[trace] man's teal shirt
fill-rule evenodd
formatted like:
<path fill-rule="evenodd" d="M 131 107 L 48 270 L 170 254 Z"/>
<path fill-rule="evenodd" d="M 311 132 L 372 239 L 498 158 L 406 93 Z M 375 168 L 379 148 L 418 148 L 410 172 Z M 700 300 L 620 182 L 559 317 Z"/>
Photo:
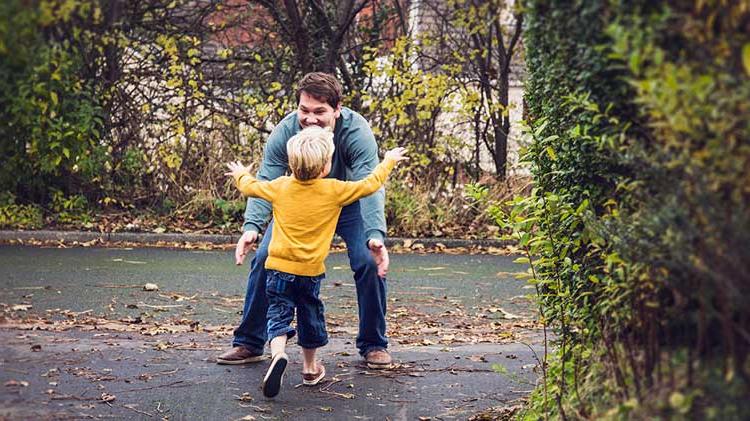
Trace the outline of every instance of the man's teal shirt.
<path fill-rule="evenodd" d="M 342 107 L 340 116 L 336 121 L 334 132 L 334 151 L 331 171 L 327 177 L 347 181 L 357 181 L 363 179 L 372 172 L 379 162 L 377 145 L 371 129 L 366 119 L 353 110 Z M 301 130 L 296 111 L 286 116 L 274 129 L 270 135 L 265 146 L 264 157 L 257 175 L 257 179 L 269 181 L 288 173 L 287 141 Z M 367 239 L 384 239 L 386 232 L 386 226 L 384 214 L 384 188 L 359 201 Z M 243 231 L 254 230 L 261 233 L 270 219 L 271 204 L 263 199 L 248 198 L 244 219 Z"/>

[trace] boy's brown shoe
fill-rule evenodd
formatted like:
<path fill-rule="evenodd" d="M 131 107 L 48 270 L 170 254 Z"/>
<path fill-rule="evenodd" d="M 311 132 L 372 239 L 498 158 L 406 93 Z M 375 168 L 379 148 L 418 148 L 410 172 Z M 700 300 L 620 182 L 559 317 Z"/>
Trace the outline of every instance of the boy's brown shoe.
<path fill-rule="evenodd" d="M 314 373 L 302 373 L 303 379 L 303 385 L 308 386 L 314 386 L 324 379 L 326 374 L 324 366 L 320 363 L 316 363 L 318 371 Z"/>
<path fill-rule="evenodd" d="M 392 368 L 392 359 L 389 353 L 384 349 L 375 349 L 368 352 L 365 356 L 365 360 L 368 368 L 373 369 L 388 369 Z"/>
<path fill-rule="evenodd" d="M 233 365 L 263 361 L 266 357 L 262 354 L 255 354 L 243 346 L 235 346 L 230 350 L 220 355 L 216 359 L 218 364 Z"/>

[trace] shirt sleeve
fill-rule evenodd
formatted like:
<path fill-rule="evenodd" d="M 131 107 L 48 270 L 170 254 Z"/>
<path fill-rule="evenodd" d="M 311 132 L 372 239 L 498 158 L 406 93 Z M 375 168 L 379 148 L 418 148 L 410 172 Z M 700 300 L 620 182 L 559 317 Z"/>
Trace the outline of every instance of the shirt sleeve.
<path fill-rule="evenodd" d="M 263 181 L 270 181 L 282 176 L 287 172 L 288 166 L 288 159 L 286 149 L 286 143 L 290 136 L 287 123 L 283 121 L 274 128 L 270 135 L 265 146 L 263 159 L 257 175 L 257 179 Z M 272 206 L 268 201 L 261 198 L 253 197 L 248 197 L 244 217 L 243 231 L 253 230 L 259 233 L 263 231 L 270 218 Z"/>
<path fill-rule="evenodd" d="M 372 173 L 379 162 L 377 145 L 370 126 L 364 118 L 359 117 L 352 124 L 346 158 L 351 169 L 351 179 L 355 181 L 362 180 Z M 385 190 L 381 188 L 361 199 L 360 206 L 367 240 L 373 239 L 384 240 L 387 230 L 384 212 L 385 196 Z"/>
<path fill-rule="evenodd" d="M 388 159 L 377 165 L 372 173 L 362 180 L 357 181 L 337 182 L 337 196 L 342 206 L 348 205 L 364 196 L 370 195 L 381 188 L 387 177 L 396 165 L 396 161 Z"/>
<path fill-rule="evenodd" d="M 272 202 L 274 195 L 273 183 L 268 181 L 260 181 L 248 173 L 244 173 L 235 177 L 235 184 L 239 191 L 245 196 L 262 199 L 268 202 Z"/>

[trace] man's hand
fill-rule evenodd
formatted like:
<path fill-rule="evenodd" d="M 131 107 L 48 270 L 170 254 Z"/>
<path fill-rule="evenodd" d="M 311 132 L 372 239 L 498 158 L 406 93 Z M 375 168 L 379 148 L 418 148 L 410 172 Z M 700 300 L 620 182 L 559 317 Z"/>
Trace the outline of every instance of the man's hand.
<path fill-rule="evenodd" d="M 251 247 L 257 240 L 258 236 L 258 232 L 251 230 L 244 232 L 238 241 L 236 247 L 235 253 L 236 265 L 242 265 L 247 254 Z"/>
<path fill-rule="evenodd" d="M 370 250 L 378 269 L 378 276 L 384 278 L 387 274 L 389 266 L 389 256 L 386 248 L 382 241 L 377 239 L 370 239 L 368 242 L 368 246 Z"/>

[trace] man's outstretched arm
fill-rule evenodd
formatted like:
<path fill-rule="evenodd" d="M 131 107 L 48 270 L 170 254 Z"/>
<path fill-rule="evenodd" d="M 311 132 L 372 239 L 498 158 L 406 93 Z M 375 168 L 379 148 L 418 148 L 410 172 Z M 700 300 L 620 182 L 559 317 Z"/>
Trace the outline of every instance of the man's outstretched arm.
<path fill-rule="evenodd" d="M 288 120 L 294 116 L 289 115 L 274 128 L 265 145 L 263 159 L 257 175 L 257 180 L 270 181 L 284 175 L 288 168 L 288 158 L 286 152 L 286 142 L 291 135 L 288 128 Z M 235 253 L 236 264 L 241 265 L 270 218 L 272 205 L 267 201 L 260 198 L 248 197 L 244 214 L 243 233 L 236 246 Z M 296 120 L 292 123 L 296 125 Z"/>
<path fill-rule="evenodd" d="M 388 253 L 384 243 L 384 239 L 387 231 L 384 212 L 385 192 L 382 188 L 371 195 L 360 199 L 360 205 L 368 247 L 378 267 L 378 275 L 384 278 L 387 273 L 389 265 Z M 379 162 L 377 145 L 371 129 L 367 121 L 360 117 L 353 128 L 349 140 L 348 157 L 352 170 L 352 177 L 354 181 L 363 179 L 371 173 Z"/>

